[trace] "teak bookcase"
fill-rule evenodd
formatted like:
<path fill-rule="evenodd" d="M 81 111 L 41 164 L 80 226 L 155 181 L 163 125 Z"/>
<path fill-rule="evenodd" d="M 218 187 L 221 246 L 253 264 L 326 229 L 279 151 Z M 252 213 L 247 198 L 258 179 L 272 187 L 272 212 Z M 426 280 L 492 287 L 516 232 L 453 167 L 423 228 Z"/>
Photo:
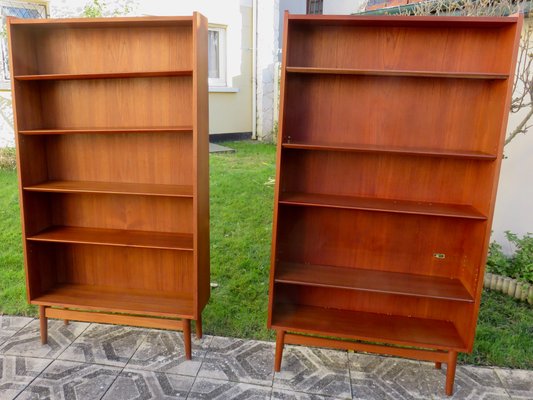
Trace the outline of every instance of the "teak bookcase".
<path fill-rule="evenodd" d="M 40 20 L 9 19 L 10 55 L 28 301 L 39 306 L 43 344 L 47 339 L 47 318 L 123 324 L 183 331 L 186 357 L 191 358 L 190 320 L 196 320 L 196 335 L 201 336 L 201 313 L 209 297 L 208 93 L 207 88 L 207 19 L 196 13 L 191 17 Z"/>
<path fill-rule="evenodd" d="M 281 87 L 280 138 L 278 145 L 268 326 L 277 331 L 275 370 L 279 372 L 284 342 L 395 355 L 447 364 L 446 393 L 452 394 L 457 353 L 472 351 L 506 126 L 522 18 L 516 16 L 503 18 L 305 16 L 285 15 Z"/>

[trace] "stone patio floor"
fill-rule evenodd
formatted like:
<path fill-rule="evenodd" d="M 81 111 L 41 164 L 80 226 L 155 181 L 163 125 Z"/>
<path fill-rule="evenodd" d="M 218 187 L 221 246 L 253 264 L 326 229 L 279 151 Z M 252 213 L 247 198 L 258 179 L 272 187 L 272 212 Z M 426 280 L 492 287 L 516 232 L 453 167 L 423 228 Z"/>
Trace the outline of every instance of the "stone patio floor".
<path fill-rule="evenodd" d="M 434 369 L 433 364 L 357 353 L 293 346 L 286 346 L 281 372 L 273 374 L 274 343 L 268 342 L 209 336 L 193 342 L 193 359 L 189 362 L 184 359 L 181 333 L 119 326 L 72 322 L 65 326 L 62 321 L 49 320 L 49 341 L 47 345 L 40 345 L 38 320 L 24 317 L 0 316 L 0 399 L 48 399 L 81 400 L 104 399 L 108 400 L 137 399 L 289 399 L 299 400 L 342 399 L 427 399 L 444 398 L 445 365 L 442 370 Z M 533 371 L 458 366 L 453 399 L 533 399 Z"/>

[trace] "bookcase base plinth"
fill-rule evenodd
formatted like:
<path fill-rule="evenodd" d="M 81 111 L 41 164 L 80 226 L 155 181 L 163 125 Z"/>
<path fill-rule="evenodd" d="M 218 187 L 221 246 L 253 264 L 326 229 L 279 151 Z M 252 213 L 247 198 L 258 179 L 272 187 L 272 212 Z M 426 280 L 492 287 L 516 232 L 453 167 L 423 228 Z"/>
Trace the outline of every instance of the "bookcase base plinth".
<path fill-rule="evenodd" d="M 46 345 L 47 339 L 47 318 L 60 319 L 67 321 L 75 321 L 95 323 L 106 323 L 110 324 L 169 330 L 182 331 L 184 340 L 185 356 L 187 360 L 191 360 L 191 342 L 190 319 L 175 319 L 141 316 L 95 312 L 40 306 L 41 336 L 42 343 Z"/>
<path fill-rule="evenodd" d="M 457 352 L 452 350 L 448 351 L 399 347 L 382 344 L 373 344 L 339 339 L 335 339 L 312 336 L 296 333 L 289 333 L 283 330 L 276 330 L 276 340 L 275 361 L 274 370 L 278 373 L 281 369 L 281 365 L 284 345 L 286 344 L 310 346 L 315 347 L 322 347 L 340 350 L 347 350 L 400 357 L 424 361 L 434 362 L 436 368 L 440 369 L 442 363 L 447 363 L 446 380 L 446 395 L 451 396 L 453 393 L 453 389 L 457 357 Z"/>

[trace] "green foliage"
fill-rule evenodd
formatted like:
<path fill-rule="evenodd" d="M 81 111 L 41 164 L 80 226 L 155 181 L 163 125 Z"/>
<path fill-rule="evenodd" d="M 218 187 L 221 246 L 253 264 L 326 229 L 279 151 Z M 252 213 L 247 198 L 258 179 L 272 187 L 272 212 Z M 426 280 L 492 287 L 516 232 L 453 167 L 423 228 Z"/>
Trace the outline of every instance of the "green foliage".
<path fill-rule="evenodd" d="M 514 368 L 533 369 L 533 308 L 526 303 L 518 301 L 498 292 L 486 290 L 483 292 L 473 352 L 469 354 L 460 354 L 459 362 L 477 365 L 497 366 Z"/>
<path fill-rule="evenodd" d="M 270 251 L 274 188 L 272 184 L 275 173 L 275 145 L 255 142 L 236 142 L 223 144 L 235 149 L 235 153 L 210 155 L 211 280 L 219 285 L 211 290 L 211 300 L 204 311 L 205 331 L 217 335 L 263 339 L 269 339 L 274 336 L 266 328 L 268 301 L 268 283 L 270 263 Z"/>
<path fill-rule="evenodd" d="M 113 17 L 124 15 L 131 13 L 134 7 L 135 0 L 116 0 L 111 2 L 111 5 L 104 0 L 92 0 L 92 2 L 86 4 L 82 12 L 82 16 L 88 18 Z"/>
<path fill-rule="evenodd" d="M 506 237 L 515 249 L 514 255 L 510 256 L 505 255 L 502 250 L 502 246 L 496 242 L 492 242 L 489 247 L 489 252 L 487 262 L 487 271 L 493 273 L 513 278 L 526 283 L 533 283 L 533 237 L 529 232 L 520 238 L 519 236 L 509 231 L 505 231 Z"/>
<path fill-rule="evenodd" d="M 87 18 L 95 18 L 102 17 L 103 15 L 103 8 L 99 0 L 93 0 L 92 3 L 86 4 L 83 10 L 82 15 Z"/>
<path fill-rule="evenodd" d="M 7 147 L 3 148 L 0 148 L 0 170 L 15 170 L 16 168 L 16 153 L 15 148 L 11 147 Z"/>
<path fill-rule="evenodd" d="M 504 276 L 509 276 L 510 270 L 510 261 L 508 256 L 503 253 L 501 244 L 494 241 L 490 243 L 489 248 L 487 260 L 487 272 L 498 274 Z"/>
<path fill-rule="evenodd" d="M 21 237 L 20 214 L 18 202 L 17 175 L 15 170 L 8 170 L 0 169 L 0 203 L 0 314 L 6 313 L 8 314 L 29 315 L 34 316 L 36 312 L 35 307 L 29 306 L 26 301 L 25 279 L 23 265 L 22 241 Z"/>
<path fill-rule="evenodd" d="M 515 246 L 516 250 L 510 260 L 510 264 L 513 266 L 511 271 L 512 275 L 510 276 L 521 281 L 529 283 L 533 283 L 533 237 L 530 232 L 526 234 L 521 238 L 517 235 L 506 230 L 506 238 Z"/>

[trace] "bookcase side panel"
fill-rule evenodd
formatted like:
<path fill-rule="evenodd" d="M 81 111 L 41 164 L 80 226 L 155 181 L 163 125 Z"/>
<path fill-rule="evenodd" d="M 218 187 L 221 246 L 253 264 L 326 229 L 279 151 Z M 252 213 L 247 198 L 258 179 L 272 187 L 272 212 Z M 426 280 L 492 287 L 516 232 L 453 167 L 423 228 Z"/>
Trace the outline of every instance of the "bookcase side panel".
<path fill-rule="evenodd" d="M 194 45 L 193 62 L 194 67 L 193 78 L 193 112 L 194 140 L 193 144 L 195 180 L 195 192 L 193 212 L 195 237 L 195 253 L 197 296 L 196 311 L 199 315 L 209 300 L 210 294 L 210 267 L 209 222 L 210 218 L 209 203 L 209 129 L 208 80 L 208 52 L 207 48 L 208 42 L 208 31 L 207 18 L 196 12 L 193 17 L 193 41 Z"/>

